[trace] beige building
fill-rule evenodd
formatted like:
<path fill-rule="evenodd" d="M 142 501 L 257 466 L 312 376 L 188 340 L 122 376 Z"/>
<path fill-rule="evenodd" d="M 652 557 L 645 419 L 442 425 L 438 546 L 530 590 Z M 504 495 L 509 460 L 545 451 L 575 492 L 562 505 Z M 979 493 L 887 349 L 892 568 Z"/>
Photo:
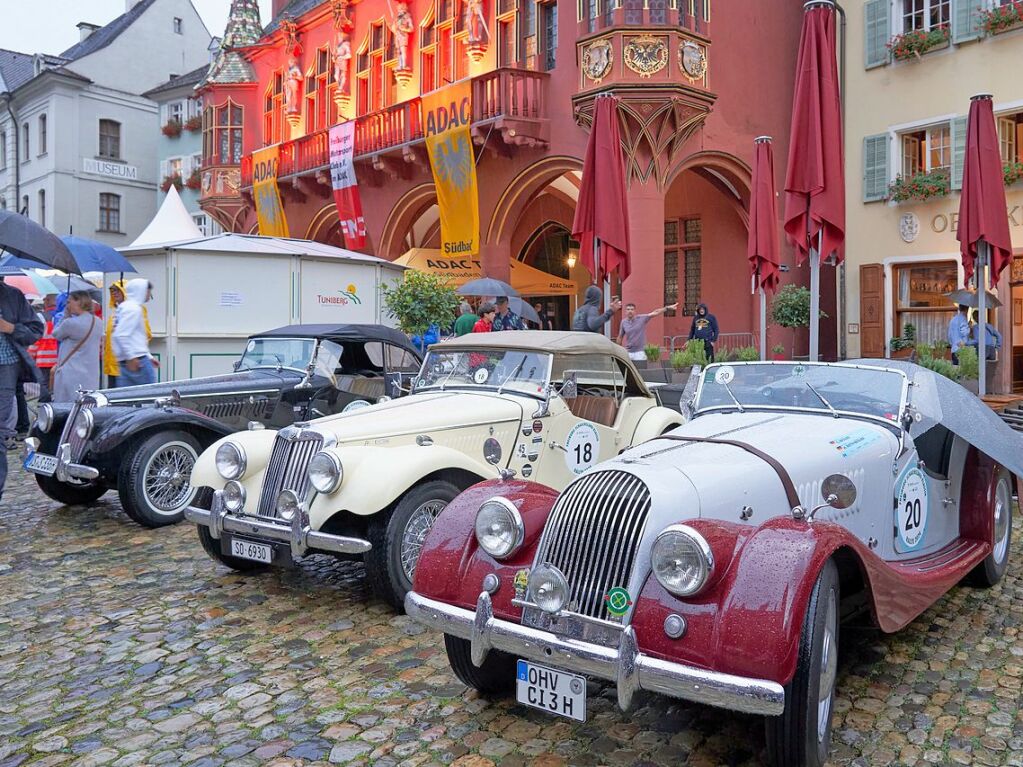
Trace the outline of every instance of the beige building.
<path fill-rule="evenodd" d="M 922 341 L 945 339 L 954 308 L 944 294 L 964 285 L 956 232 L 964 153 L 966 117 L 971 96 L 980 92 L 992 93 L 1007 178 L 1023 173 L 1023 80 L 1019 75 L 1023 52 L 1023 28 L 1010 1 L 1000 0 L 854 0 L 846 4 L 848 40 L 845 101 L 847 189 L 847 256 L 844 287 L 846 356 L 880 357 L 889 354 L 889 341 L 911 323 Z M 1023 260 L 1021 256 L 1004 272 L 997 293 L 1004 306 L 992 312 L 988 320 L 998 328 L 1003 340 L 988 390 L 999 393 L 1023 388 Z M 1007 213 L 1014 247 L 1023 255 L 1023 181 L 1006 185 Z"/>

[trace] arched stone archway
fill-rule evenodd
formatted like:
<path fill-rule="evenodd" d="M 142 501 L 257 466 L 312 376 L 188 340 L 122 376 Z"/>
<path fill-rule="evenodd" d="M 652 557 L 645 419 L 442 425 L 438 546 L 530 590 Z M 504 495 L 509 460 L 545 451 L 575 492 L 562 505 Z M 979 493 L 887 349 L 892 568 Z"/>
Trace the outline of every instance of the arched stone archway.
<path fill-rule="evenodd" d="M 746 228 L 748 229 L 748 214 L 752 183 L 752 170 L 748 164 L 731 154 L 719 151 L 702 151 L 688 156 L 669 173 L 664 187 L 667 192 L 684 172 L 691 171 L 702 177 L 723 194 Z"/>
<path fill-rule="evenodd" d="M 549 185 L 553 181 L 569 172 L 582 170 L 583 163 L 581 159 L 569 156 L 553 156 L 541 160 L 523 170 L 509 183 L 498 201 L 485 235 L 484 242 L 491 244 L 506 243 L 510 241 L 512 233 L 522 212 L 537 193 Z"/>
<path fill-rule="evenodd" d="M 403 254 L 403 247 L 408 229 L 430 206 L 436 204 L 436 191 L 433 183 L 424 183 L 406 192 L 393 206 L 383 228 L 377 255 L 392 261 Z"/>
<path fill-rule="evenodd" d="M 327 243 L 332 234 L 331 229 L 338 224 L 338 217 L 335 203 L 332 201 L 323 206 L 312 218 L 307 228 L 305 238 L 313 241 Z"/>

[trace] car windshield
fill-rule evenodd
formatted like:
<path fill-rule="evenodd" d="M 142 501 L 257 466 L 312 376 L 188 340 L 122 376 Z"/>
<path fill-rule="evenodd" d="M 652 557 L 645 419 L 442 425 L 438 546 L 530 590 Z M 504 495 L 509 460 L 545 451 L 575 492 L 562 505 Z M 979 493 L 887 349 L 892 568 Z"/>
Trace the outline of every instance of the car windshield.
<path fill-rule="evenodd" d="M 901 373 L 889 370 L 836 364 L 782 363 L 739 363 L 710 365 L 704 371 L 696 403 L 696 412 L 724 409 L 765 408 L 809 410 L 833 413 L 861 415 L 896 422 L 902 410 L 906 379 Z"/>
<path fill-rule="evenodd" d="M 476 350 L 431 351 L 426 357 L 417 382 L 416 391 L 456 388 L 469 389 L 511 391 L 542 397 L 549 379 L 551 360 L 551 354 L 536 351 L 480 348 Z"/>
<path fill-rule="evenodd" d="M 315 351 L 314 374 L 333 380 L 336 371 L 340 365 L 342 347 L 332 341 L 322 340 L 317 350 L 316 338 L 278 338 L 254 338 L 249 340 L 238 366 L 239 371 L 263 367 L 284 368 L 305 372 Z"/>

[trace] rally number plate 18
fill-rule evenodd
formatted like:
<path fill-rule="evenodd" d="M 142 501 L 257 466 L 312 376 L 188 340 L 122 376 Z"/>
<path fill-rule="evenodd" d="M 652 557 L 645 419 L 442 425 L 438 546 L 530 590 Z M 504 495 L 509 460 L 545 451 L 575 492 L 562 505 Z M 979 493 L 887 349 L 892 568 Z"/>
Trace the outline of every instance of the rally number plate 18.
<path fill-rule="evenodd" d="M 519 659 L 517 663 L 516 684 L 516 698 L 519 703 L 582 722 L 586 721 L 586 677 L 552 669 Z"/>

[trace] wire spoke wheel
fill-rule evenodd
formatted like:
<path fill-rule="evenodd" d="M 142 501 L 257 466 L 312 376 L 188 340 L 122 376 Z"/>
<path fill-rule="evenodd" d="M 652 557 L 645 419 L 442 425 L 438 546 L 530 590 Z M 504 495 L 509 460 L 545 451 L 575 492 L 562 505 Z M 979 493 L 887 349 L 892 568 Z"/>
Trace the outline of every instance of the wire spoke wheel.
<path fill-rule="evenodd" d="M 400 554 L 402 568 L 406 577 L 411 581 L 422 550 L 425 539 L 440 512 L 445 508 L 448 502 L 437 499 L 424 502 L 414 510 L 402 534 Z"/>
<path fill-rule="evenodd" d="M 195 490 L 188 484 L 197 457 L 191 446 L 178 442 L 172 442 L 153 453 L 144 468 L 144 488 L 147 501 L 156 510 L 166 513 L 176 513 L 190 500 Z"/>

